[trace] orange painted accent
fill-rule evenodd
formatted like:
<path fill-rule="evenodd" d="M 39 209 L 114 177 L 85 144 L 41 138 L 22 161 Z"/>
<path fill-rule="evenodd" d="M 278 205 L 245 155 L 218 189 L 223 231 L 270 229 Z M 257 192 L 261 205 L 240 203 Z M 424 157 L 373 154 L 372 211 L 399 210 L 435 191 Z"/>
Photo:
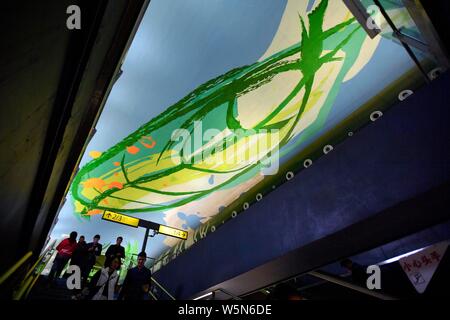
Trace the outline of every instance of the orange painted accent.
<path fill-rule="evenodd" d="M 86 215 L 91 216 L 99 214 L 102 214 L 103 212 L 103 211 L 98 209 L 94 209 L 89 211 L 88 211 Z"/>
<path fill-rule="evenodd" d="M 127 147 L 127 152 L 131 154 L 135 154 L 139 152 L 141 150 L 138 147 L 134 146 L 129 146 L 131 147 Z"/>
<path fill-rule="evenodd" d="M 108 187 L 109 189 L 114 188 L 123 189 L 123 184 L 119 182 L 115 181 L 113 182 L 111 182 Z"/>
<path fill-rule="evenodd" d="M 108 199 L 103 199 L 101 202 L 104 204 L 108 205 L 109 203 Z"/>
<path fill-rule="evenodd" d="M 114 166 L 120 166 L 120 162 L 114 162 Z"/>
<path fill-rule="evenodd" d="M 146 136 L 142 137 L 142 140 L 146 140 L 151 142 L 152 143 L 148 144 L 142 141 L 140 141 L 141 144 L 147 148 L 151 148 L 155 147 L 156 143 L 156 141 L 150 136 Z"/>
<path fill-rule="evenodd" d="M 83 184 L 84 189 L 85 188 L 96 188 L 100 190 L 106 185 L 105 181 L 99 178 L 90 178 L 80 183 Z"/>
<path fill-rule="evenodd" d="M 89 156 L 93 158 L 94 159 L 95 159 L 101 156 L 102 153 L 98 151 L 90 151 L 89 154 Z"/>

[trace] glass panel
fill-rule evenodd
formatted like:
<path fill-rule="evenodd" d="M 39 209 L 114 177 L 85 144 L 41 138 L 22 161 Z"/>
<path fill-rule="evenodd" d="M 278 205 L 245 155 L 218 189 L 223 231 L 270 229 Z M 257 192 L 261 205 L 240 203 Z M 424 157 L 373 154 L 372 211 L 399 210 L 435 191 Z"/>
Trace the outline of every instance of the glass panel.
<path fill-rule="evenodd" d="M 380 0 L 380 2 L 383 7 L 396 27 L 404 34 L 424 43 L 426 42 L 416 25 L 404 4 L 398 0 Z M 382 15 L 380 11 L 374 3 L 373 0 L 362 0 L 361 2 L 366 9 L 371 15 L 378 26 L 381 27 L 382 32 L 382 36 L 397 41 L 393 36 L 392 31 L 386 20 Z"/>
<path fill-rule="evenodd" d="M 380 2 L 394 24 L 401 33 L 426 45 L 427 45 L 426 40 L 420 32 L 416 24 L 401 0 L 380 0 Z M 399 40 L 393 35 L 393 31 L 377 7 L 372 0 L 362 0 L 361 2 L 363 5 L 371 15 L 376 23 L 381 29 L 381 36 L 392 41 L 400 46 L 402 45 Z M 430 71 L 438 67 L 434 57 L 429 51 L 425 51 L 411 44 L 409 45 L 425 70 Z"/>

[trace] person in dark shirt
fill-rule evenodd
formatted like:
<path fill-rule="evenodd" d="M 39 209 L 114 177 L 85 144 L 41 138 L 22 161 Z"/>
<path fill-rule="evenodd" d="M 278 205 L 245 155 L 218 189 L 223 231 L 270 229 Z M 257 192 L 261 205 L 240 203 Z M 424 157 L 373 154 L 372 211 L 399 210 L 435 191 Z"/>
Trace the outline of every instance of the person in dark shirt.
<path fill-rule="evenodd" d="M 83 276 L 83 278 L 87 279 L 92 269 L 96 262 L 96 258 L 100 255 L 102 250 L 102 245 L 99 243 L 100 237 L 98 234 L 94 236 L 93 241 L 93 242 L 87 244 L 87 253 L 88 253 L 86 266 L 85 273 Z"/>
<path fill-rule="evenodd" d="M 137 263 L 137 267 L 131 268 L 128 272 L 125 279 L 123 284 L 122 289 L 119 295 L 119 300 L 144 300 L 147 298 L 151 283 L 151 271 L 144 265 L 147 257 L 145 252 L 141 252 L 138 256 Z"/>
<path fill-rule="evenodd" d="M 79 267 L 80 268 L 81 276 L 85 275 L 86 273 L 85 269 L 87 268 L 88 257 L 87 244 L 85 241 L 85 237 L 84 236 L 80 236 L 78 242 L 72 255 L 72 257 L 70 261 L 70 265 L 75 265 Z M 82 278 L 82 283 L 85 284 L 86 279 Z"/>
<path fill-rule="evenodd" d="M 85 238 L 84 236 L 80 236 L 76 247 L 72 255 L 71 262 L 70 260 L 70 265 L 76 265 L 80 267 L 81 270 L 84 264 L 86 264 L 87 258 L 87 243 L 85 242 Z"/>
<path fill-rule="evenodd" d="M 113 257 L 117 257 L 121 259 L 125 259 L 125 250 L 123 246 L 121 246 L 123 239 L 120 235 L 116 240 L 116 244 L 114 245 L 109 246 L 105 254 L 106 259 L 105 260 L 105 267 L 109 265 L 110 262 Z"/>

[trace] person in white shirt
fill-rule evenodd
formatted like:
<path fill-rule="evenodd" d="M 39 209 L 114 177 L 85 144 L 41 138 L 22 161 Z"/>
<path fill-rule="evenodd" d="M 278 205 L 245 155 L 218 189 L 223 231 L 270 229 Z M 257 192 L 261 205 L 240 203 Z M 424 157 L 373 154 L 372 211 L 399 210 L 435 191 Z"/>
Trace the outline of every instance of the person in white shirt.
<path fill-rule="evenodd" d="M 96 273 L 93 277 L 91 281 L 90 297 L 91 295 L 93 300 L 114 300 L 114 295 L 117 282 L 119 278 L 118 270 L 120 267 L 121 261 L 119 257 L 114 257 L 110 262 L 109 266 L 103 268 Z"/>

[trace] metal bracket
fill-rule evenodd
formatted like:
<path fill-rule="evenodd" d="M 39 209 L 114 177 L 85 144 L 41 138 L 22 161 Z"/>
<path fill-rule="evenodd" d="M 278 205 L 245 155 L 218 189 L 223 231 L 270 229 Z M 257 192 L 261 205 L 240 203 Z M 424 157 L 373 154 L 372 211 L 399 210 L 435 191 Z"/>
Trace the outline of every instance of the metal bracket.
<path fill-rule="evenodd" d="M 369 28 L 367 24 L 367 23 L 371 17 L 370 16 L 367 12 L 365 8 L 359 0 L 343 0 L 344 3 L 359 23 L 364 29 L 369 36 L 369 37 L 373 39 L 381 32 L 381 30 L 378 26 L 378 28 Z"/>

